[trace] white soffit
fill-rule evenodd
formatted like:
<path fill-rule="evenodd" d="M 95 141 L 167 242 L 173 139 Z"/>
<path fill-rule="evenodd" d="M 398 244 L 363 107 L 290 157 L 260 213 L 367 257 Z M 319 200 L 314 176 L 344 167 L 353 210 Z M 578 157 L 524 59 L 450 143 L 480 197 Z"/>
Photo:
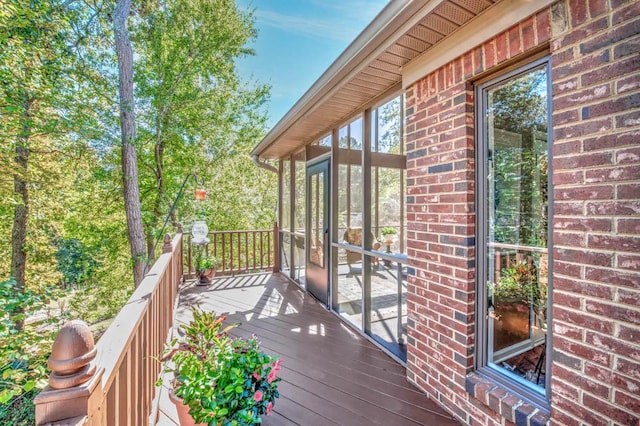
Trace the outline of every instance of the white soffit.
<path fill-rule="evenodd" d="M 527 17 L 557 2 L 559 0 L 504 0 L 495 4 L 422 54 L 409 62 L 402 68 L 402 85 L 405 89 L 420 79 L 443 66 L 477 46 L 515 25 Z"/>
<path fill-rule="evenodd" d="M 407 86 L 489 38 L 558 0 L 392 0 L 307 91 L 252 151 L 252 155 L 257 155 L 264 159 L 276 159 L 291 154 L 322 136 L 372 105 L 380 97 Z"/>

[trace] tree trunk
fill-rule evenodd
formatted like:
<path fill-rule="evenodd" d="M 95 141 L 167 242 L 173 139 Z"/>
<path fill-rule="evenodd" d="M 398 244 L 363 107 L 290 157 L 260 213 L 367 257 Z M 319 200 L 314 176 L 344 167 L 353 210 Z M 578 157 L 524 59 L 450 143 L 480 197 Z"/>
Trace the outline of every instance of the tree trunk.
<path fill-rule="evenodd" d="M 25 249 L 29 208 L 29 203 L 27 179 L 27 173 L 29 153 L 29 140 L 31 132 L 30 121 L 30 113 L 31 101 L 25 101 L 24 107 L 22 128 L 17 140 L 15 151 L 16 170 L 14 174 L 14 191 L 19 201 L 16 205 L 14 211 L 14 219 L 12 233 L 12 252 L 10 274 L 16 281 L 16 291 L 20 293 L 24 293 L 26 286 L 26 263 L 27 257 Z M 24 325 L 24 320 L 17 320 L 14 327 L 18 330 L 22 330 Z M 18 307 L 18 313 L 24 313 L 23 307 Z"/>
<path fill-rule="evenodd" d="M 163 214 L 162 209 L 163 201 L 166 195 L 166 191 L 163 176 L 164 176 L 163 161 L 164 144 L 163 141 L 160 128 L 159 120 L 156 120 L 157 127 L 156 132 L 156 140 L 154 149 L 155 169 L 154 171 L 156 179 L 156 197 L 153 208 L 153 217 L 147 237 L 147 247 L 148 257 L 152 262 L 155 258 L 155 254 L 153 250 L 156 238 L 154 232 L 161 222 Z"/>
<path fill-rule="evenodd" d="M 143 279 L 145 264 L 145 242 L 141 211 L 138 181 L 137 158 L 135 143 L 136 139 L 135 118 L 133 88 L 133 53 L 127 27 L 127 21 L 131 5 L 131 0 L 117 0 L 113 16 L 116 51 L 118 60 L 119 80 L 120 111 L 122 138 L 122 159 L 124 199 L 130 246 L 133 263 L 134 281 L 136 288 Z"/>

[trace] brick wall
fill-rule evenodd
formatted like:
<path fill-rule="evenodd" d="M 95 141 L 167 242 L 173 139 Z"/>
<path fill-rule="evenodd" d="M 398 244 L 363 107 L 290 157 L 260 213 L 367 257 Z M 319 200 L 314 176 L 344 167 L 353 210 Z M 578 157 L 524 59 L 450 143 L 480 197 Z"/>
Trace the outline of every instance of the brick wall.
<path fill-rule="evenodd" d="M 555 353 L 552 375 L 552 417 L 559 425 L 606 424 L 636 425 L 640 414 L 640 101 L 640 1 L 567 1 L 567 32 L 552 41 L 553 119 L 554 123 L 553 170 L 555 209 L 553 240 L 554 244 L 553 344 Z"/>
<path fill-rule="evenodd" d="M 563 1 L 531 17 L 420 80 L 406 90 L 408 256 L 416 273 L 409 277 L 408 302 L 408 378 L 467 424 L 544 424 L 548 416 L 473 373 L 475 306 L 475 226 L 474 201 L 475 181 L 474 94 L 471 79 L 539 46 L 550 45 L 552 60 L 554 143 L 553 177 L 555 201 L 553 271 L 554 358 L 552 386 L 552 422 L 558 424 L 632 424 L 640 409 L 640 326 L 640 237 L 640 100 L 639 55 L 640 1 Z"/>
<path fill-rule="evenodd" d="M 538 414 L 536 409 L 490 384 L 478 381 L 475 386 L 478 398 L 471 397 L 465 386 L 467 377 L 473 371 L 475 310 L 475 169 L 474 88 L 469 80 L 493 67 L 549 41 L 551 26 L 551 10 L 546 10 L 527 19 L 422 79 L 406 91 L 406 113 L 407 177 L 408 255 L 415 274 L 409 278 L 408 301 L 409 323 L 408 327 L 409 343 L 407 373 L 409 379 L 446 407 L 463 422 L 471 424 L 505 424 L 502 414 L 514 423 L 517 408 L 533 417 Z M 491 402 L 495 409 L 488 408 Z"/>

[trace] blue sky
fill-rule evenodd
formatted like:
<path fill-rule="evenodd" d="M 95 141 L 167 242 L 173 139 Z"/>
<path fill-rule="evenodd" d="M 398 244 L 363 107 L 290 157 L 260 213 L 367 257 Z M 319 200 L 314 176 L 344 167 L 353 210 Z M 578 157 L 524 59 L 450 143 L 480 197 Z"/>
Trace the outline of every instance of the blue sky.
<path fill-rule="evenodd" d="M 268 106 L 269 127 L 275 125 L 294 104 L 381 10 L 389 0 L 237 0 L 240 8 L 255 8 L 256 26 L 259 32 L 257 41 L 250 46 L 255 50 L 256 56 L 241 59 L 238 65 L 241 76 L 272 85 L 271 100 Z"/>

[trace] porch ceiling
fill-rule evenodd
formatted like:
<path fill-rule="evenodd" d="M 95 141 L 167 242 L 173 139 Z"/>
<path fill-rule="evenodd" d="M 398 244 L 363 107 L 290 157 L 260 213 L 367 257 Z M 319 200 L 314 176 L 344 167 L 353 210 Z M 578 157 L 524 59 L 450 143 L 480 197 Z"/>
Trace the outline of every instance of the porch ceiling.
<path fill-rule="evenodd" d="M 382 95 L 400 86 L 402 79 L 402 67 L 410 61 L 431 48 L 499 0 L 432 0 L 428 1 L 392 0 L 272 129 L 266 137 L 254 149 L 252 153 L 264 159 L 281 158 L 318 139 L 362 110 Z"/>

